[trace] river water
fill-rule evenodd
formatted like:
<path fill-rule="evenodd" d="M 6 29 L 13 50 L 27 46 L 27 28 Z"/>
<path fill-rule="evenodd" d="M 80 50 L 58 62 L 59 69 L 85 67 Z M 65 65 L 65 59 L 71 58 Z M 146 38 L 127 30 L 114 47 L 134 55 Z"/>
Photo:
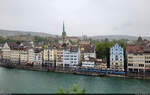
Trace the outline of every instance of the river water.
<path fill-rule="evenodd" d="M 86 93 L 150 93 L 150 80 L 134 79 L 128 79 L 113 77 L 100 77 L 88 76 L 69 74 L 60 73 L 48 72 L 28 71 L 28 70 L 9 69 L 1 67 L 0 68 L 0 93 L 57 93 L 58 89 L 61 88 L 65 89 L 70 88 L 71 88 L 74 83 L 80 86 L 78 87 L 80 88 L 85 87 L 86 89 Z"/>

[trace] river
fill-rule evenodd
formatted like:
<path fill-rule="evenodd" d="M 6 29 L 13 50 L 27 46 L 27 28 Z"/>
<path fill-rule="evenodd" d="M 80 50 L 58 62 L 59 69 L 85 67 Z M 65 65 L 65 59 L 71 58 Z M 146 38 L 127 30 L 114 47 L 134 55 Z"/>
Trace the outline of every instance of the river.
<path fill-rule="evenodd" d="M 59 73 L 49 72 L 43 72 L 33 71 L 14 69 L 9 69 L 1 67 L 0 68 L 0 93 L 55 93 L 57 92 L 59 88 L 68 89 L 66 88 L 71 88 L 74 83 L 79 85 L 79 88 L 85 87 L 86 89 L 86 93 L 150 93 L 150 80 L 134 79 L 128 79 L 113 77 L 102 77 L 86 76 L 70 74 Z"/>

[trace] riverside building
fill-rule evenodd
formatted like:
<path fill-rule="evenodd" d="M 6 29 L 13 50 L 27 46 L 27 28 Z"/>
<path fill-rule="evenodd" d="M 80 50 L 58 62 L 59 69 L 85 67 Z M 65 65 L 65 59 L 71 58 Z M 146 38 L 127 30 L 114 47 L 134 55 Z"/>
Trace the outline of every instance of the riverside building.
<path fill-rule="evenodd" d="M 111 70 L 115 70 L 124 71 L 124 51 L 122 47 L 118 45 L 120 44 L 116 43 L 111 49 L 110 47 L 110 68 Z"/>
<path fill-rule="evenodd" d="M 7 42 L 9 43 L 6 42 L 3 47 L 2 50 L 2 57 L 3 55 L 2 59 L 5 60 L 11 61 L 11 63 L 16 63 L 17 64 L 22 63 L 26 63 L 28 58 L 28 55 L 25 47 L 24 49 L 24 46 L 19 46 L 21 45 L 14 43 L 16 42 Z"/>
<path fill-rule="evenodd" d="M 78 46 L 70 46 L 69 49 L 65 49 L 63 55 L 64 53 L 63 57 L 64 55 L 63 62 L 63 67 L 75 67 L 79 65 L 80 59 L 80 48 L 79 50 Z"/>
<path fill-rule="evenodd" d="M 63 67 L 63 63 L 64 55 L 64 49 L 60 48 L 58 50 L 57 48 L 56 57 L 56 66 L 59 67 Z"/>
<path fill-rule="evenodd" d="M 127 61 L 127 71 L 130 72 L 150 72 L 150 44 L 141 45 L 137 44 L 133 44 L 135 45 L 127 45 L 126 47 Z"/>
<path fill-rule="evenodd" d="M 95 58 L 87 57 L 86 58 L 85 57 L 83 61 L 82 59 L 82 67 L 87 68 L 94 68 L 95 67 L 95 63 L 96 59 Z"/>
<path fill-rule="evenodd" d="M 34 49 L 33 48 L 29 48 L 31 49 L 28 49 L 28 63 L 32 63 L 30 64 L 34 63 L 35 57 Z"/>
<path fill-rule="evenodd" d="M 45 48 L 43 51 L 43 61 L 44 65 L 49 67 L 50 65 L 50 67 L 55 66 L 56 66 L 56 52 L 57 52 L 56 48 Z"/>

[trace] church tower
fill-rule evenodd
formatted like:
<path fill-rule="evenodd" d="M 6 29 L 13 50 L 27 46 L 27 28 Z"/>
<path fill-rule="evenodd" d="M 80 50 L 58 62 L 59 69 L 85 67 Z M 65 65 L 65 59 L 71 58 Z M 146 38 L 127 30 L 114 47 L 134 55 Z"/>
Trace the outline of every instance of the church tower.
<path fill-rule="evenodd" d="M 63 21 L 63 29 L 62 36 L 63 44 L 66 43 L 66 35 L 67 37 L 65 30 L 65 26 Z"/>

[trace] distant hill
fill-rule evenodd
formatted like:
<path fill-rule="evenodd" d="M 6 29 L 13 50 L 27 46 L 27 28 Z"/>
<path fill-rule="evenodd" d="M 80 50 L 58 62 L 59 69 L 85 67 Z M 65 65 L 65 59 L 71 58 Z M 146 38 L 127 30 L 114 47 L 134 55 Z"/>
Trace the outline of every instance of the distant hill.
<path fill-rule="evenodd" d="M 11 36 L 15 36 L 13 37 L 18 36 L 20 37 L 21 34 L 21 38 L 24 34 L 24 40 L 27 36 L 31 35 L 29 36 L 33 36 L 48 37 L 54 37 L 54 38 L 59 35 L 54 35 L 46 33 L 37 32 L 25 31 L 21 31 L 7 30 L 2 30 L 1 28 L 0 32 L 0 36 L 6 37 Z M 110 40 L 116 39 L 117 40 L 121 39 L 136 40 L 138 39 L 138 36 L 123 35 L 104 35 L 100 36 L 89 36 L 86 38 L 90 38 L 96 40 L 105 40 L 103 39 L 108 38 Z M 144 39 L 150 40 L 150 37 L 141 37 Z M 81 38 L 83 37 L 78 37 Z"/>
<path fill-rule="evenodd" d="M 114 40 L 124 39 L 133 40 L 137 40 L 138 38 L 138 36 L 134 36 L 124 35 L 105 35 L 101 36 L 94 36 L 88 37 L 95 40 L 105 40 L 103 39 L 108 38 L 109 40 L 113 40 L 116 39 Z M 150 37 L 141 37 L 144 39 L 150 40 Z"/>
<path fill-rule="evenodd" d="M 7 30 L 0 30 L 0 36 L 6 37 L 9 36 L 13 36 L 26 35 L 24 36 L 28 35 L 33 36 L 48 37 L 56 37 L 56 35 L 54 35 L 46 33 L 36 32 L 25 31 L 21 31 Z"/>

